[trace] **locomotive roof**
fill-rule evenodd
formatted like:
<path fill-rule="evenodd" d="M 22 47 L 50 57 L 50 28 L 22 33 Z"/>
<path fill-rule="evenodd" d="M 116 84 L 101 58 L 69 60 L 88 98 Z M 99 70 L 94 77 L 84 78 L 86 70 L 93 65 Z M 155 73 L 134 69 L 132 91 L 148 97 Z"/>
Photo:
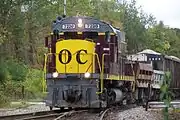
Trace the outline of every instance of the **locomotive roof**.
<path fill-rule="evenodd" d="M 119 30 L 113 27 L 109 24 L 105 22 L 99 20 L 91 17 L 77 16 L 71 16 L 73 17 L 69 17 L 63 18 L 60 20 L 57 19 L 55 24 L 54 22 L 52 27 L 53 31 L 64 32 L 96 32 L 103 33 L 108 32 L 113 33 L 117 33 Z M 82 27 L 78 27 L 78 22 L 79 20 L 82 21 L 83 26 Z"/>
<path fill-rule="evenodd" d="M 146 49 L 136 54 L 148 54 L 161 55 L 161 53 L 156 52 L 150 49 Z"/>
<path fill-rule="evenodd" d="M 142 60 L 146 60 L 145 61 L 149 59 L 154 60 L 152 59 L 157 60 L 162 60 L 162 58 L 168 59 L 173 61 L 180 62 L 180 59 L 178 57 L 172 56 L 164 55 L 155 51 L 148 49 L 146 49 L 142 51 L 137 53 L 138 54 L 130 55 L 133 56 L 138 59 Z M 143 56 L 144 55 L 146 56 Z M 130 57 L 129 58 L 130 60 Z"/>

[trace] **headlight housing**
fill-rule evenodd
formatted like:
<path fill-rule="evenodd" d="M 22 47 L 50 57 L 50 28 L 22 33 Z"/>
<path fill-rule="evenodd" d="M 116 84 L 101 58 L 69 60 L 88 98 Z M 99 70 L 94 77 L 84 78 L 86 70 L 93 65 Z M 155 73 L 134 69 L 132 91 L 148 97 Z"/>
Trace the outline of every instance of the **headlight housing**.
<path fill-rule="evenodd" d="M 53 72 L 52 76 L 54 77 L 52 78 L 57 78 L 58 76 L 58 72 Z"/>
<path fill-rule="evenodd" d="M 79 28 L 83 27 L 83 24 L 82 19 L 78 19 L 78 24 L 77 24 Z"/>
<path fill-rule="evenodd" d="M 87 71 L 84 75 L 85 78 L 89 78 L 91 74 L 88 72 Z"/>

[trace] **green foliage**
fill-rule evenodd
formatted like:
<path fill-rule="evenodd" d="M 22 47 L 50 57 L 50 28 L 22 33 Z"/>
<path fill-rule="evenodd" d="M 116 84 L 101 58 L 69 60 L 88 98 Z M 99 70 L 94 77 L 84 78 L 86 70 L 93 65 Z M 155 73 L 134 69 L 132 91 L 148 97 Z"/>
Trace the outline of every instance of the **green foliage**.
<path fill-rule="evenodd" d="M 0 62 L 0 85 L 1 83 L 4 87 L 6 82 L 6 81 L 8 78 L 9 74 L 7 68 L 7 64 L 3 63 L 2 59 Z"/>
<path fill-rule="evenodd" d="M 91 16 L 102 20 L 110 23 L 117 27 L 126 32 L 126 36 L 128 44 L 127 48 L 129 53 L 132 53 L 140 51 L 143 49 L 148 48 L 153 49 L 157 51 L 176 56 L 180 56 L 180 50 L 176 48 L 180 45 L 180 32 L 176 29 L 174 30 L 164 26 L 163 21 L 157 24 L 155 18 L 151 15 L 145 14 L 141 8 L 136 7 L 136 0 L 129 2 L 124 1 L 118 2 L 115 0 L 102 0 L 104 1 L 96 0 L 67 0 L 67 15 L 69 16 L 80 15 Z M 9 2 L 1 2 L 7 0 L 2 0 L 0 3 L 0 15 L 4 17 L 0 17 L 0 44 L 4 43 L 0 48 L 1 49 L 2 47 L 3 55 L 12 56 L 26 63 L 31 65 L 42 64 L 43 55 L 42 53 L 46 50 L 43 48 L 44 42 L 44 35 L 50 32 L 51 25 L 50 24 L 57 16 L 63 14 L 63 0 L 23 0 L 17 0 Z M 27 9 L 22 11 L 22 7 L 26 7 Z"/>
<path fill-rule="evenodd" d="M 29 98 L 36 99 L 36 98 L 43 99 L 41 98 L 45 95 L 42 94 L 42 86 L 41 82 L 42 76 L 42 71 L 41 71 L 37 69 L 32 69 L 23 63 L 16 60 L 12 60 L 10 57 L 9 60 L 2 60 L 2 62 L 0 62 L 0 83 L 1 81 L 0 88 L 0 107 L 3 106 L 7 106 L 11 100 L 23 99 L 23 97 L 25 92 L 25 98 Z M 24 88 L 24 94 L 23 92 L 23 86 Z"/>
<path fill-rule="evenodd" d="M 29 69 L 29 71 L 26 77 L 26 82 L 25 80 L 23 84 L 25 87 L 26 94 L 27 96 L 25 97 L 32 98 L 41 98 L 43 97 L 42 90 L 42 78 L 43 72 L 41 70 L 33 69 Z"/>
<path fill-rule="evenodd" d="M 170 105 L 173 95 L 170 91 L 169 88 L 170 88 L 171 78 L 171 73 L 170 72 L 166 72 L 164 76 L 164 79 L 160 89 L 161 93 L 160 95 L 160 99 L 164 102 L 166 106 L 164 110 L 163 109 L 164 116 L 164 120 L 168 120 L 168 108 L 172 106 Z"/>
<path fill-rule="evenodd" d="M 16 61 L 12 60 L 9 60 L 8 62 L 7 60 L 8 70 L 11 76 L 12 80 L 17 81 L 25 81 L 27 72 L 28 72 L 28 70 L 27 66 L 26 66 L 21 62 Z"/>
<path fill-rule="evenodd" d="M 6 96 L 4 92 L 0 91 L 0 107 L 2 107 L 6 106 L 10 104 L 10 100 L 9 97 Z"/>

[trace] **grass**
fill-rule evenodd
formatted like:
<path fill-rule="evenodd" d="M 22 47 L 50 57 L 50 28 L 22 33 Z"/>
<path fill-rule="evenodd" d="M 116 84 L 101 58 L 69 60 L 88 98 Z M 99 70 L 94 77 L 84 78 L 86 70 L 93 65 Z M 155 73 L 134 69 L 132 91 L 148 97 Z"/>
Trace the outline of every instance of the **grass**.
<path fill-rule="evenodd" d="M 16 109 L 25 108 L 31 105 L 24 101 L 18 101 L 16 102 L 11 102 L 9 105 L 1 107 L 4 108 L 10 109 L 15 108 Z"/>

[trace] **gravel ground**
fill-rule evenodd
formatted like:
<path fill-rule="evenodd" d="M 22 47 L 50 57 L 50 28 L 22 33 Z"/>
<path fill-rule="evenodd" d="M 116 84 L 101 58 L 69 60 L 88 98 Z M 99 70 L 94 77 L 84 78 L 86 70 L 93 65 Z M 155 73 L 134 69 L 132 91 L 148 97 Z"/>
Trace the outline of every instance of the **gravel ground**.
<path fill-rule="evenodd" d="M 154 111 L 151 110 L 145 111 L 145 108 L 141 107 L 136 107 L 138 108 L 134 108 L 120 112 L 116 115 L 116 120 L 161 120 L 162 118 L 161 112 L 157 111 L 154 110 Z"/>
<path fill-rule="evenodd" d="M 137 108 L 126 109 L 128 110 L 123 110 L 118 108 L 110 112 L 107 117 L 106 120 L 163 120 L 162 111 L 158 110 L 151 110 L 145 111 L 145 108 L 141 107 L 135 107 Z M 32 105 L 28 107 L 19 109 L 0 109 L 0 116 L 7 115 L 19 114 L 35 112 L 49 110 L 49 107 L 48 107 L 43 104 L 38 104 L 36 105 Z M 94 113 L 90 113 L 84 112 L 86 113 L 81 113 L 74 115 L 73 115 L 70 117 L 66 118 L 66 120 L 98 120 L 99 118 L 99 114 Z M 171 120 L 180 120 L 180 113 L 174 113 L 170 115 Z"/>
<path fill-rule="evenodd" d="M 0 109 L 0 116 L 8 115 L 21 114 L 35 112 L 42 111 L 46 111 L 47 110 L 48 112 L 49 108 L 50 107 L 48 107 L 43 104 L 38 104 L 36 105 L 32 105 L 28 107 L 19 109 Z"/>

